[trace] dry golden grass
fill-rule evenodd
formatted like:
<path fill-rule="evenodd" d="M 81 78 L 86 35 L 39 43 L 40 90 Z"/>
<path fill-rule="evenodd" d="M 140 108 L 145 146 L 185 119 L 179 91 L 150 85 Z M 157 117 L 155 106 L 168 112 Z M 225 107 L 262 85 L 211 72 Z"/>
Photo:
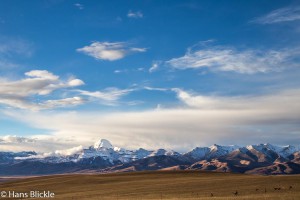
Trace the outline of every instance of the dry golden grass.
<path fill-rule="evenodd" d="M 118 173 L 112 174 L 98 174 L 90 175 L 84 174 L 62 175 L 38 177 L 19 180 L 0 184 L 0 190 L 8 191 L 13 190 L 19 192 L 27 192 L 31 190 L 50 190 L 56 194 L 55 199 L 101 199 L 105 200 L 118 199 L 120 200 L 131 199 L 204 199 L 225 200 L 229 199 L 262 200 L 267 199 L 300 200 L 300 175 L 278 176 L 263 176 L 223 173 L 219 173 L 192 171 L 157 171 L 154 172 Z M 281 187 L 280 191 L 274 190 L 273 187 Z M 238 196 L 232 194 L 237 190 Z M 289 190 L 289 186 L 293 186 L 293 189 Z M 213 197 L 210 196 L 213 192 Z"/>

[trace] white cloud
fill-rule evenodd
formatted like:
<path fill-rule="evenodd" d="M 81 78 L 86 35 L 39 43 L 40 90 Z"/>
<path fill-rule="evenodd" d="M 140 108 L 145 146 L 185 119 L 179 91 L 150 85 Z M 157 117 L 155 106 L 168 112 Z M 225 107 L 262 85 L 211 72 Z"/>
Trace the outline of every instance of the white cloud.
<path fill-rule="evenodd" d="M 168 91 L 171 89 L 165 88 L 161 88 L 153 87 L 145 86 L 144 88 L 145 90 L 154 91 Z"/>
<path fill-rule="evenodd" d="M 68 85 L 72 87 L 81 86 L 79 85 L 84 85 L 84 82 L 82 80 L 78 79 L 71 79 L 70 81 L 69 79 Z"/>
<path fill-rule="evenodd" d="M 230 102 L 230 105 L 236 105 L 231 103 L 234 103 L 229 101 L 228 102 L 229 98 L 225 100 L 227 100 L 228 101 L 223 101 L 222 98 L 218 97 L 214 98 L 213 97 L 201 96 L 199 95 L 195 96 L 181 89 L 177 88 L 173 88 L 172 91 L 176 92 L 177 96 L 178 99 L 183 102 L 190 107 L 200 108 L 205 109 L 213 109 L 218 108 L 219 105 L 222 105 L 222 101 L 224 104 L 225 102 L 228 103 Z"/>
<path fill-rule="evenodd" d="M 19 160 L 30 159 L 41 159 L 49 157 L 61 157 L 70 156 L 76 154 L 78 154 L 82 153 L 83 149 L 83 147 L 82 145 L 78 145 L 80 146 L 69 148 L 70 149 L 57 150 L 50 152 L 44 153 L 40 153 L 36 155 L 32 155 L 28 157 L 16 157 L 15 159 Z"/>
<path fill-rule="evenodd" d="M 36 155 L 32 155 L 28 157 L 16 157 L 15 159 L 23 160 L 24 159 L 41 159 L 49 157 L 61 157 L 70 156 L 75 154 L 79 154 L 82 153 L 83 149 L 83 146 L 81 145 L 67 149 L 59 150 L 51 151 L 53 152 L 41 153 Z"/>
<path fill-rule="evenodd" d="M 31 70 L 33 71 L 26 72 L 25 75 L 29 77 L 44 79 L 54 80 L 54 81 L 58 80 L 59 77 L 53 74 L 52 73 L 45 70 Z"/>
<path fill-rule="evenodd" d="M 82 104 L 86 102 L 83 98 L 79 97 L 70 97 L 72 98 L 67 98 L 55 100 L 48 100 L 40 104 L 39 103 L 40 110 L 41 108 L 46 109 L 55 108 L 59 107 L 74 106 Z"/>
<path fill-rule="evenodd" d="M 81 145 L 79 146 L 68 149 L 60 150 L 56 150 L 55 153 L 57 155 L 64 156 L 68 156 L 81 152 L 83 150 L 83 146 Z"/>
<path fill-rule="evenodd" d="M 18 143 L 34 143 L 35 141 L 34 139 L 23 137 L 14 136 L 10 135 L 5 135 L 7 136 L 0 137 L 0 144 Z"/>
<path fill-rule="evenodd" d="M 174 58 L 166 62 L 168 64 L 173 68 L 178 69 L 192 69 L 207 68 L 214 71 L 233 71 L 239 73 L 249 74 L 260 73 L 264 73 L 274 71 L 280 71 L 288 67 L 292 67 L 297 64 L 295 60 L 299 57 L 300 53 L 299 49 L 292 48 L 288 49 L 274 50 L 254 50 L 252 49 L 240 50 L 233 48 L 227 47 L 218 46 L 214 47 L 206 47 L 200 50 L 192 51 L 194 50 L 189 49 L 184 56 L 178 58 Z"/>
<path fill-rule="evenodd" d="M 12 81 L 0 78 L 0 104 L 15 108 L 27 109 L 35 111 L 46 109 L 53 109 L 61 107 L 75 106 L 94 101 L 96 101 L 104 105 L 111 106 L 119 105 L 118 100 L 132 92 L 138 90 L 135 88 L 121 89 L 113 87 L 106 88 L 99 91 L 92 91 L 72 89 L 85 84 L 82 80 L 72 77 L 66 80 L 61 80 L 60 77 L 46 70 L 33 70 L 25 73 L 26 78 Z M 56 95 L 58 94 L 64 98 L 49 99 L 51 94 L 57 90 Z M 72 92 L 73 97 L 66 97 L 66 95 L 71 94 Z M 133 104 L 132 102 L 125 102 L 126 105 Z"/>
<path fill-rule="evenodd" d="M 149 69 L 150 74 L 151 73 L 157 70 L 158 70 L 159 66 L 159 63 L 155 63 L 157 62 L 153 63 L 151 67 Z"/>
<path fill-rule="evenodd" d="M 83 5 L 79 3 L 75 3 L 74 6 L 76 6 L 79 10 L 83 10 L 84 8 L 84 6 Z"/>
<path fill-rule="evenodd" d="M 114 70 L 114 73 L 118 74 L 119 73 L 125 72 L 127 71 L 121 70 Z"/>
<path fill-rule="evenodd" d="M 272 94 L 261 96 L 210 96 L 200 95 L 177 88 L 171 89 L 177 94 L 177 98 L 187 106 L 191 108 L 196 108 L 200 110 L 251 110 L 255 109 L 268 110 L 272 110 L 274 107 L 274 112 L 279 109 L 283 109 L 288 99 L 291 103 L 295 103 L 294 108 L 297 108 L 300 104 L 296 103 L 300 98 L 300 90 L 290 90 L 284 91 L 278 94 Z M 279 108 L 275 109 L 276 105 Z"/>
<path fill-rule="evenodd" d="M 62 136 L 58 138 L 54 136 L 46 135 L 39 135 L 24 137 L 22 137 L 14 135 L 7 135 L 5 136 L 0 136 L 0 151 L 11 151 L 15 152 L 26 151 L 35 151 L 41 153 L 47 152 L 51 152 L 56 153 L 54 152 L 58 149 L 67 149 L 65 150 L 60 150 L 56 152 L 59 153 L 63 155 L 68 155 L 66 154 L 70 153 L 80 149 L 79 148 L 73 148 L 74 146 L 78 146 L 78 141 L 77 141 L 70 137 L 66 138 Z"/>
<path fill-rule="evenodd" d="M 131 51 L 136 52 L 145 52 L 148 50 L 145 48 L 130 48 Z"/>
<path fill-rule="evenodd" d="M 130 10 L 127 15 L 128 18 L 143 18 L 143 13 L 140 11 L 134 12 Z"/>
<path fill-rule="evenodd" d="M 165 108 L 132 112 L 114 112 L 110 113 L 100 112 L 47 112 L 39 113 L 6 111 L 6 114 L 31 126 L 49 130 L 53 133 L 53 137 L 75 137 L 77 144 L 87 145 L 92 144 L 100 138 L 105 138 L 112 141 L 113 145 L 130 148 L 137 148 L 142 147 L 151 149 L 160 147 L 178 150 L 188 149 L 200 145 L 209 145 L 214 143 L 229 144 L 235 143 L 240 145 L 267 142 L 278 144 L 295 144 L 300 138 L 299 134 L 300 127 L 299 123 L 300 117 L 300 90 L 288 90 L 272 94 L 268 94 L 259 96 L 240 96 L 236 97 L 212 96 L 206 96 L 195 94 L 178 89 L 174 89 L 178 96 L 179 100 L 187 106 L 183 107 Z"/>
<path fill-rule="evenodd" d="M 58 106 L 67 105 L 72 105 L 82 103 L 82 99 L 78 97 L 56 100 L 49 100 L 41 103 L 33 102 L 30 98 L 36 95 L 39 96 L 46 96 L 54 91 L 59 89 L 72 87 L 79 86 L 84 84 L 84 82 L 78 79 L 73 78 L 67 81 L 60 80 L 59 76 L 53 74 L 45 70 L 33 70 L 25 73 L 26 78 L 24 79 L 13 81 L 2 79 L 0 79 L 0 103 L 17 108 L 37 110 L 41 109 L 52 108 L 56 105 Z M 67 104 L 67 102 L 71 103 L 72 100 L 73 104 Z"/>
<path fill-rule="evenodd" d="M 77 49 L 78 52 L 81 52 L 100 60 L 105 60 L 112 61 L 121 59 L 125 57 L 126 55 L 137 52 L 144 52 L 147 50 L 144 48 L 128 47 L 128 44 L 123 42 L 117 42 L 113 43 L 107 42 L 94 42 L 90 45 L 82 48 Z"/>
<path fill-rule="evenodd" d="M 264 16 L 254 19 L 252 22 L 263 24 L 271 24 L 284 22 L 288 22 L 293 21 L 300 20 L 300 7 L 298 6 L 297 6 L 289 7 L 282 8 L 275 10 Z"/>
<path fill-rule="evenodd" d="M 114 70 L 114 73 L 118 74 L 122 73 L 137 72 L 145 72 L 145 69 L 141 67 L 140 68 L 132 69 L 120 69 Z"/>
<path fill-rule="evenodd" d="M 111 88 L 107 88 L 101 91 L 94 91 L 94 92 L 82 90 L 78 90 L 78 91 L 81 95 L 86 96 L 97 99 L 102 101 L 102 104 L 111 105 L 115 105 L 120 98 L 136 90 L 137 89 L 120 89 L 112 87 Z"/>

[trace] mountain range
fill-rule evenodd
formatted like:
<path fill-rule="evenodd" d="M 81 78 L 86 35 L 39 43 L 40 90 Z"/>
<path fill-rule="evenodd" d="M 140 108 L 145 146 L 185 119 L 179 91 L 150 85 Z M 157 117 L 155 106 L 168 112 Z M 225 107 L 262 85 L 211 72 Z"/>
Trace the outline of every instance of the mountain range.
<path fill-rule="evenodd" d="M 278 146 L 270 144 L 263 144 L 243 146 L 229 145 L 231 146 L 223 146 L 215 144 L 209 147 L 197 147 L 190 151 L 185 153 L 181 153 L 171 150 L 162 149 L 152 150 L 147 150 L 142 148 L 135 150 L 129 150 L 113 146 L 108 140 L 103 139 L 98 141 L 92 146 L 88 148 L 77 147 L 70 149 L 57 151 L 49 153 L 37 153 L 33 151 L 15 152 L 0 152 L 0 175 L 39 175 L 69 173 L 102 173 L 121 172 L 151 170 L 205 170 L 223 172 L 229 172 L 270 175 L 271 174 L 295 174 L 300 173 L 300 146 Z"/>

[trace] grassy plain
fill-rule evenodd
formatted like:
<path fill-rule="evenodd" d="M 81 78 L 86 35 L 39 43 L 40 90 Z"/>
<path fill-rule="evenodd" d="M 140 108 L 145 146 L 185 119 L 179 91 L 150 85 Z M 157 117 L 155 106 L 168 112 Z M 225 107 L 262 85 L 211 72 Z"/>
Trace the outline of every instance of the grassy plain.
<path fill-rule="evenodd" d="M 139 172 L 125 173 L 103 174 L 83 174 L 61 175 L 46 176 L 36 177 L 5 182 L 0 184 L 0 191 L 6 191 L 27 192 L 33 190 L 37 190 L 41 191 L 48 190 L 55 193 L 55 199 L 83 199 L 100 200 L 151 199 L 200 199 L 227 200 L 231 199 L 242 200 L 263 200 L 265 199 L 300 200 L 300 175 L 274 176 L 264 176 L 226 173 L 201 172 L 197 171 L 155 171 L 153 172 Z M 280 187 L 280 190 L 274 190 L 274 187 Z M 232 194 L 237 191 L 238 195 Z M 294 188 L 289 189 L 290 185 Z"/>

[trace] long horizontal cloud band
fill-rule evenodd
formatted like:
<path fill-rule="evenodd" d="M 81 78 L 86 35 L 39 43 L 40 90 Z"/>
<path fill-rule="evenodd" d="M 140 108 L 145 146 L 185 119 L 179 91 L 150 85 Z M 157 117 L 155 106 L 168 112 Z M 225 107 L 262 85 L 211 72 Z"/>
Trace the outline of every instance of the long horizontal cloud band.
<path fill-rule="evenodd" d="M 86 141 L 83 145 L 88 144 L 100 138 L 107 138 L 117 145 L 132 148 L 137 148 L 141 147 L 150 148 L 161 147 L 170 148 L 178 150 L 191 148 L 192 146 L 203 145 L 209 145 L 213 143 L 221 142 L 227 144 L 232 143 L 232 137 L 237 144 L 264 142 L 273 142 L 279 144 L 294 144 L 299 139 L 299 124 L 300 116 L 299 112 L 300 90 L 289 90 L 274 94 L 250 98 L 246 97 L 232 98 L 228 97 L 205 97 L 197 95 L 192 95 L 176 88 L 179 99 L 188 106 L 185 108 L 175 108 L 143 111 L 137 112 L 121 112 L 106 114 L 105 113 L 87 112 L 49 113 L 38 113 L 24 112 L 20 118 L 20 113 L 10 112 L 5 113 L 11 117 L 36 127 L 51 130 L 54 138 L 65 137 L 75 137 L 77 140 Z"/>

